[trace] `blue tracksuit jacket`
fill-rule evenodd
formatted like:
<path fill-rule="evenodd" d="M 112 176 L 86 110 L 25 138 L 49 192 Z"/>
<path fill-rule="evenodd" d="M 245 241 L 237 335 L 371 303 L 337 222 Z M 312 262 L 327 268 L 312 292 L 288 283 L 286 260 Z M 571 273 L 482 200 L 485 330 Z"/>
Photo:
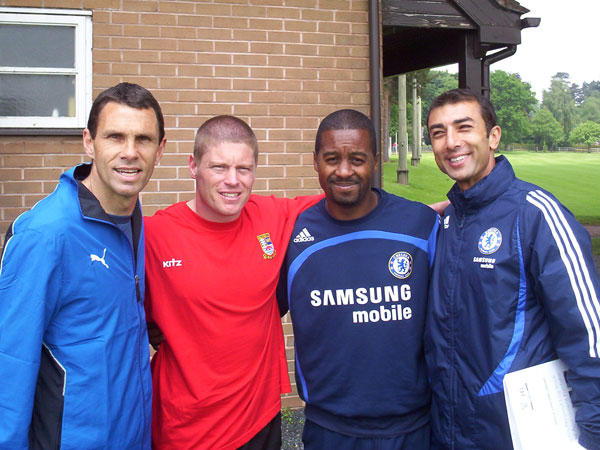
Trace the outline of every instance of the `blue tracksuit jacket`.
<path fill-rule="evenodd" d="M 517 179 L 508 161 L 501 155 L 490 174 L 470 189 L 462 193 L 455 184 L 448 196 L 452 203 L 445 212 L 440 232 L 430 291 L 430 304 L 425 341 L 426 356 L 432 388 L 432 419 L 433 441 L 439 448 L 464 449 L 511 449 L 512 445 L 503 394 L 502 382 L 504 374 L 559 358 L 569 367 L 568 380 L 573 387 L 572 400 L 577 409 L 576 419 L 580 429 L 580 443 L 589 449 L 600 448 L 600 330 L 599 279 L 592 260 L 589 235 L 566 208 L 551 194 L 536 186 Z"/>
<path fill-rule="evenodd" d="M 55 191 L 32 209 L 17 218 L 7 234 L 0 266 L 0 440 L 0 449 L 150 449 L 151 391 L 148 344 L 143 305 L 144 273 L 144 248 L 141 210 L 138 202 L 132 219 L 135 250 L 126 236 L 107 216 L 94 196 L 76 180 L 87 177 L 91 166 L 85 163 L 63 174 Z"/>

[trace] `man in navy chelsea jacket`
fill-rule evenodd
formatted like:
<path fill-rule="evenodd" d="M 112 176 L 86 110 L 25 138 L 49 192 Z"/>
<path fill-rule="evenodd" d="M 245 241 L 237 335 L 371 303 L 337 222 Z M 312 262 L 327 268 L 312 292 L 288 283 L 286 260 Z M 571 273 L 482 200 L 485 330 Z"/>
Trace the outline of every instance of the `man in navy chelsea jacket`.
<path fill-rule="evenodd" d="M 429 113 L 428 128 L 439 169 L 457 182 L 447 195 L 452 204 L 444 211 L 430 289 L 430 304 L 426 329 L 425 348 L 432 391 L 432 447 L 452 449 L 511 449 L 512 445 L 503 390 L 503 377 L 508 373 L 559 358 L 568 366 L 568 381 L 572 386 L 572 399 L 580 432 L 579 443 L 587 449 L 600 449 L 600 330 L 599 279 L 592 260 L 589 235 L 566 208 L 550 193 L 536 186 L 517 179 L 505 156 L 493 157 L 501 136 L 493 107 L 488 100 L 467 90 L 451 90 L 434 99 Z"/>
<path fill-rule="evenodd" d="M 301 214 L 297 220 L 288 249 L 278 296 L 283 312 L 289 307 L 293 323 L 296 352 L 296 377 L 299 394 L 306 403 L 306 422 L 302 439 L 306 449 L 358 450 L 375 448 L 388 450 L 429 448 L 429 388 L 426 376 L 423 349 L 423 338 L 430 268 L 434 258 L 438 218 L 430 208 L 371 187 L 371 181 L 377 162 L 374 128 L 370 120 L 358 111 L 342 110 L 331 114 L 322 121 L 316 139 L 314 161 L 326 198 Z"/>
<path fill-rule="evenodd" d="M 8 230 L 0 262 L 0 401 L 0 449 L 150 449 L 151 391 L 148 341 L 143 303 L 144 287 L 144 246 L 142 217 L 138 194 L 148 181 L 165 145 L 163 116 L 159 105 L 150 92 L 138 85 L 122 83 L 101 93 L 94 102 L 83 137 L 84 148 L 92 162 L 74 167 L 63 174 L 54 192 L 17 218 Z"/>

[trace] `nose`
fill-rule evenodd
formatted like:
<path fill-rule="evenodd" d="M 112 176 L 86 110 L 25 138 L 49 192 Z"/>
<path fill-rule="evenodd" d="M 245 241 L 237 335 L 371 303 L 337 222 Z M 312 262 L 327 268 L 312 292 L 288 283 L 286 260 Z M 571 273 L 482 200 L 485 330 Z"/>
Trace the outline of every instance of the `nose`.
<path fill-rule="evenodd" d="M 136 159 L 138 156 L 138 152 L 136 147 L 136 143 L 135 139 L 126 139 L 121 150 L 121 157 L 124 159 L 129 159 L 127 160 Z"/>
<path fill-rule="evenodd" d="M 461 147 L 461 140 L 459 135 L 456 130 L 452 127 L 449 127 L 446 133 L 446 147 L 451 150 L 457 148 Z"/>
<path fill-rule="evenodd" d="M 239 180 L 237 171 L 235 167 L 231 167 L 226 171 L 225 178 L 225 183 L 231 186 L 233 186 L 237 185 Z"/>
<path fill-rule="evenodd" d="M 339 163 L 336 169 L 336 175 L 341 178 L 343 178 L 351 176 L 353 172 L 352 166 L 347 158 L 343 158 Z"/>

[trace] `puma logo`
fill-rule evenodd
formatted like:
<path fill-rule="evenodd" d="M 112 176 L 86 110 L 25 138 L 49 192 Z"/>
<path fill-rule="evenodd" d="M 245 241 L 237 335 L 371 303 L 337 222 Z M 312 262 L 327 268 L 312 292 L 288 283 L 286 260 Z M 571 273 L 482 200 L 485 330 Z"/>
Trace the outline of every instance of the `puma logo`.
<path fill-rule="evenodd" d="M 100 257 L 94 254 L 90 254 L 91 262 L 97 261 L 101 263 L 108 269 L 110 267 L 106 264 L 105 259 L 106 249 L 105 247 L 102 257 Z"/>

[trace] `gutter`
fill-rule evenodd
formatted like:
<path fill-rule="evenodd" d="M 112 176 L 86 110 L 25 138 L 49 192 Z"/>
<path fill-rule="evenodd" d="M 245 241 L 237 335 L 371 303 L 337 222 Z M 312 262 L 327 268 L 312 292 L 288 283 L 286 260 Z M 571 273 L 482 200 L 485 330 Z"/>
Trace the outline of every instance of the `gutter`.
<path fill-rule="evenodd" d="M 517 45 L 510 45 L 505 48 L 501 50 L 490 55 L 486 55 L 482 60 L 482 93 L 485 97 L 489 99 L 491 90 L 490 85 L 490 65 L 496 62 L 500 61 L 509 57 L 515 54 L 517 49 Z"/>
<path fill-rule="evenodd" d="M 369 39 L 370 82 L 370 117 L 373 123 L 375 130 L 377 150 L 379 157 L 379 162 L 371 184 L 375 187 L 382 187 L 382 166 L 381 135 L 381 59 L 379 0 L 369 0 L 368 5 Z"/>

